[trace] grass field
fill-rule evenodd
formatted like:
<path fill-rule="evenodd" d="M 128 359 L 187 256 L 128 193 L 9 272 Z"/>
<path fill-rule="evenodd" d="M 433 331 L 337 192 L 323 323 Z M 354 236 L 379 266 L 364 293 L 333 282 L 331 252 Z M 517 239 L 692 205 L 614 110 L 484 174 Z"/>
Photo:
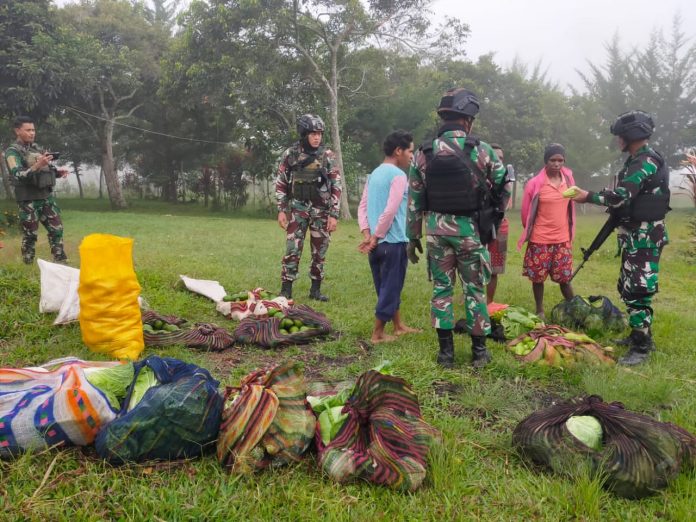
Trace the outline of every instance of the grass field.
<path fill-rule="evenodd" d="M 113 467 L 97 459 L 91 450 L 48 451 L 0 463 L 0 520 L 92 520 L 115 519 L 160 520 L 556 520 L 693 520 L 696 516 L 696 473 L 682 474 L 664 493 L 639 501 L 621 500 L 604 491 L 599 482 L 581 473 L 574 481 L 526 466 L 510 447 L 511 431 L 522 418 L 556 399 L 595 394 L 696 432 L 696 354 L 694 350 L 696 271 L 688 254 L 691 236 L 688 223 L 694 211 L 678 210 L 668 216 L 671 243 L 664 251 L 654 333 L 658 349 L 648 364 L 635 369 L 584 367 L 567 370 L 518 364 L 499 344 L 490 343 L 495 362 L 477 374 L 469 368 L 469 337 L 455 337 L 457 370 L 444 370 L 435 365 L 436 336 L 429 324 L 429 289 L 424 262 L 409 266 L 401 313 L 409 324 L 425 331 L 364 352 L 357 342 L 370 336 L 375 299 L 366 258 L 355 250 L 360 238 L 356 222 L 341 222 L 329 249 L 324 290 L 332 298 L 329 303 L 308 302 L 308 263 L 304 256 L 295 297 L 326 313 L 343 335 L 336 341 L 270 352 L 239 346 L 220 354 L 208 354 L 177 347 L 144 352 L 181 358 L 206 367 L 225 384 L 234 384 L 251 369 L 271 361 L 298 358 L 314 373 L 330 378 L 352 377 L 388 358 L 398 374 L 412 383 L 419 397 L 426 420 L 443 431 L 443 445 L 433 451 L 430 472 L 423 489 L 407 495 L 366 484 L 336 485 L 322 476 L 312 456 L 298 465 L 245 477 L 227 476 L 212 456 L 193 461 Z M 73 266 L 78 266 L 80 238 L 92 232 L 111 233 L 135 238 L 135 266 L 143 294 L 153 309 L 198 321 L 213 321 L 234 326 L 216 313 L 211 301 L 177 288 L 179 274 L 220 281 L 229 292 L 260 286 L 277 292 L 284 237 L 274 220 L 249 214 L 242 217 L 215 216 L 190 206 L 178 207 L 154 203 L 136 205 L 131 211 L 111 213 L 103 202 L 63 200 L 67 252 Z M 82 343 L 78 324 L 51 327 L 53 316 L 38 314 L 39 270 L 19 263 L 19 236 L 15 231 L 4 238 L 5 248 L 0 251 L 0 363 L 4 366 L 29 366 L 67 355 L 98 360 Z M 583 269 L 574 283 L 577 294 L 607 294 L 617 305 L 615 243 L 611 238 Z M 521 254 L 513 248 L 520 231 L 516 214 L 512 220 L 507 272 L 500 280 L 497 301 L 533 308 L 530 283 L 520 276 Z M 587 246 L 605 218 L 601 214 L 581 215 L 575 249 L 577 263 L 581 245 Z M 546 293 L 547 312 L 562 298 L 556 285 L 549 284 Z M 49 258 L 43 229 L 38 246 L 38 257 Z"/>

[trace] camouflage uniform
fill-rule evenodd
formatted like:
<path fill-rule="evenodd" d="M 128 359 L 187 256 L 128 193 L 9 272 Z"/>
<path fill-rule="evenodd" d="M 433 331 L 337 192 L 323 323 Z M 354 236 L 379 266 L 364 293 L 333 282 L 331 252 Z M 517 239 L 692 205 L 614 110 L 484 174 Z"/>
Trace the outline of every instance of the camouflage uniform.
<path fill-rule="evenodd" d="M 407 218 L 407 234 L 410 239 L 421 239 L 424 219 L 426 231 L 428 265 L 433 281 L 433 292 L 431 302 L 431 321 L 435 328 L 449 330 L 454 328 L 453 294 L 456 270 L 464 288 L 467 329 L 472 336 L 483 336 L 490 333 L 490 320 L 487 310 L 484 288 L 489 281 L 491 272 L 488 250 L 479 239 L 478 223 L 472 217 L 440 213 L 426 210 L 426 192 L 427 182 L 425 178 L 426 156 L 420 149 L 415 155 L 409 173 L 409 200 Z M 496 187 L 502 187 L 505 177 L 505 169 L 487 143 L 482 142 L 471 150 L 471 160 L 484 172 L 489 172 L 489 182 Z M 466 132 L 458 130 L 445 130 L 442 134 L 464 149 Z M 436 139 L 433 143 L 434 152 L 451 150 L 444 142 Z"/>
<path fill-rule="evenodd" d="M 37 234 L 40 223 L 46 228 L 52 255 L 55 261 L 65 261 L 67 258 L 64 252 L 63 239 L 63 226 L 60 214 L 60 210 L 53 195 L 53 187 L 55 183 L 55 167 L 51 166 L 46 167 L 36 174 L 30 168 L 42 153 L 41 149 L 35 144 L 26 145 L 18 141 L 7 149 L 5 156 L 19 209 L 18 214 L 21 228 L 23 233 L 21 247 L 23 259 L 26 263 L 31 263 L 35 256 L 35 246 L 37 239 Z"/>
<path fill-rule="evenodd" d="M 669 242 L 664 220 L 622 225 L 618 230 L 618 242 L 621 253 L 621 268 L 617 288 L 627 308 L 630 328 L 649 328 L 652 323 L 653 310 L 651 306 L 653 296 L 658 290 L 659 261 L 662 249 Z M 658 172 L 658 166 L 653 156 L 648 153 L 652 150 L 646 145 L 638 150 L 635 155 L 629 156 L 618 176 L 618 185 L 614 190 L 588 194 L 588 202 L 617 208 L 629 204 L 638 194 L 643 184 Z M 661 194 L 662 190 L 659 186 L 652 190 L 654 194 Z"/>
<path fill-rule="evenodd" d="M 312 260 L 310 271 L 310 278 L 315 281 L 322 281 L 324 277 L 324 263 L 330 240 L 330 234 L 327 229 L 329 216 L 338 219 L 340 206 L 341 188 L 341 174 L 335 163 L 335 158 L 332 151 L 322 146 L 317 156 L 318 165 L 324 169 L 324 182 L 318 188 L 318 193 L 314 198 L 307 200 L 298 200 L 293 193 L 293 171 L 298 167 L 292 167 L 303 162 L 308 156 L 298 142 L 284 152 L 279 165 L 276 180 L 276 198 L 279 212 L 290 213 L 286 239 L 286 253 L 282 260 L 281 281 L 286 282 L 293 282 L 297 277 L 300 259 L 307 231 L 309 228 Z"/>

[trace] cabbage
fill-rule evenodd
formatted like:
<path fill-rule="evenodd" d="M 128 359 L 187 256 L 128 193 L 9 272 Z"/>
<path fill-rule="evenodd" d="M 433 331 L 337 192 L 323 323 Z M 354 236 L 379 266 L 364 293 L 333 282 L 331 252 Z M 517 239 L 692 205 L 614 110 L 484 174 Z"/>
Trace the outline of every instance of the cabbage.
<path fill-rule="evenodd" d="M 140 371 L 133 385 L 133 391 L 132 391 L 127 411 L 131 411 L 142 399 L 148 389 L 158 385 L 159 383 L 152 369 L 145 365 Z"/>
<path fill-rule="evenodd" d="M 601 424 L 595 417 L 587 416 L 570 416 L 566 422 L 566 426 L 569 431 L 574 437 L 587 446 L 597 451 L 601 450 L 603 433 Z"/>
<path fill-rule="evenodd" d="M 535 328 L 539 324 L 544 323 L 538 316 L 528 311 L 521 307 L 511 306 L 504 310 L 505 314 L 501 317 L 500 322 L 504 329 L 506 339 L 513 339 Z"/>
<path fill-rule="evenodd" d="M 318 415 L 324 411 L 333 407 L 343 406 L 350 396 L 352 392 L 352 389 L 347 389 L 338 394 L 321 397 L 311 396 L 307 396 L 307 400 L 315 413 Z"/>
<path fill-rule="evenodd" d="M 335 437 L 348 417 L 348 413 L 342 414 L 343 405 L 339 406 L 336 406 L 326 409 L 320 414 L 318 419 L 320 428 L 320 434 L 324 445 L 328 445 Z"/>
<path fill-rule="evenodd" d="M 120 409 L 121 405 L 121 401 L 125 398 L 127 390 L 134 378 L 134 367 L 132 362 L 116 365 L 112 367 L 88 367 L 84 369 L 84 373 L 88 382 L 102 392 L 114 410 Z"/>

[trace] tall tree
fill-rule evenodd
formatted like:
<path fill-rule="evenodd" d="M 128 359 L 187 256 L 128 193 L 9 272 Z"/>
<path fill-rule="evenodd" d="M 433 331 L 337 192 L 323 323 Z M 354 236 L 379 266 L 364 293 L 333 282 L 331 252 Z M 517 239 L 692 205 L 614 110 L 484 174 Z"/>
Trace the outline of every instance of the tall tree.
<path fill-rule="evenodd" d="M 132 117 L 143 104 L 148 92 L 156 89 L 159 72 L 159 60 L 166 41 L 166 31 L 159 25 L 149 24 L 142 4 L 132 4 L 124 0 L 82 0 L 80 4 L 69 5 L 62 10 L 62 20 L 65 25 L 62 35 L 64 45 L 55 49 L 45 48 L 45 52 L 69 63 L 75 78 L 74 92 L 71 101 L 76 114 L 83 119 L 97 120 L 96 127 L 101 155 L 101 164 L 112 208 L 121 209 L 128 206 L 122 193 L 115 162 L 114 143 L 117 124 Z"/>

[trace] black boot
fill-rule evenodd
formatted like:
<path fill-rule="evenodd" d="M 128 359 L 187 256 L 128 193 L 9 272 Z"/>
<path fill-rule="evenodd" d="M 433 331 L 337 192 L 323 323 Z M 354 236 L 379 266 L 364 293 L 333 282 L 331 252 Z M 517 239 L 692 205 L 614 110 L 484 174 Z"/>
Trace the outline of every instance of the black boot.
<path fill-rule="evenodd" d="M 439 352 L 437 358 L 437 363 L 445 368 L 451 369 L 454 368 L 454 342 L 452 330 L 446 329 L 438 329 L 437 330 L 439 345 Z"/>
<path fill-rule="evenodd" d="M 56 249 L 53 253 L 53 259 L 55 263 L 66 264 L 68 259 L 67 256 L 62 248 L 60 249 Z"/>
<path fill-rule="evenodd" d="M 315 300 L 325 302 L 329 300 L 328 296 L 321 294 L 320 290 L 321 284 L 321 280 L 312 280 L 311 288 L 309 293 L 309 297 Z"/>
<path fill-rule="evenodd" d="M 22 248 L 22 259 L 25 264 L 32 264 L 34 260 L 35 256 L 35 252 L 33 248 Z"/>
<path fill-rule="evenodd" d="M 631 334 L 629 334 L 629 335 L 623 338 L 612 339 L 612 343 L 617 346 L 621 346 L 630 347 L 633 343 Z M 651 329 L 650 327 L 648 330 L 648 335 L 652 337 Z"/>
<path fill-rule="evenodd" d="M 631 342 L 629 350 L 626 355 L 620 358 L 618 362 L 621 365 L 628 366 L 632 366 L 641 364 L 647 360 L 649 353 L 655 349 L 653 341 L 650 333 L 645 333 L 637 329 L 631 330 L 630 338 Z"/>
<path fill-rule="evenodd" d="M 482 368 L 488 364 L 492 359 L 491 355 L 486 348 L 485 341 L 485 336 L 476 336 L 472 335 L 472 366 L 475 368 Z"/>
<path fill-rule="evenodd" d="M 280 293 L 280 297 L 281 295 L 287 299 L 292 299 L 292 288 L 293 282 L 291 281 L 282 281 L 282 285 Z"/>

